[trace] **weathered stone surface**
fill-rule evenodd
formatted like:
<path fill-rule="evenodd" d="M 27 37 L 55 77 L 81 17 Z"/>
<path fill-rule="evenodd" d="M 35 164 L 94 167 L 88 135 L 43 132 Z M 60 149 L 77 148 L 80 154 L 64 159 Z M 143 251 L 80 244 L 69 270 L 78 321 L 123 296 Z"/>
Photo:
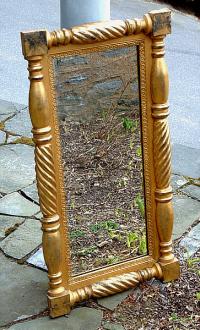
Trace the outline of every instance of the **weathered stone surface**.
<path fill-rule="evenodd" d="M 21 259 L 23 258 L 30 253 L 39 246 L 42 242 L 42 235 L 41 226 L 39 222 L 37 220 L 33 219 L 27 219 L 21 226 L 8 236 L 2 241 L 0 243 L 0 247 L 3 251 L 6 254 L 12 257 L 17 259 Z"/>
<path fill-rule="evenodd" d="M 194 198 L 199 200 L 200 202 L 200 187 L 195 185 L 190 185 L 182 189 L 182 191 Z"/>
<path fill-rule="evenodd" d="M 0 144 L 1 144 L 5 143 L 6 139 L 6 133 L 5 132 L 0 130 Z"/>
<path fill-rule="evenodd" d="M 21 145 L 8 145 L 0 147 L 0 169 L 1 167 L 0 176 L 0 192 L 6 193 L 10 193 L 14 191 L 18 190 L 27 186 L 33 182 L 35 178 L 34 150 L 34 148 L 30 146 L 19 144 Z"/>
<path fill-rule="evenodd" d="M 19 265 L 15 262 L 12 261 L 1 254 L 0 255 L 0 263 L 1 267 L 0 276 L 0 298 L 0 326 L 5 325 L 15 320 L 23 315 L 30 316 L 38 313 L 44 310 L 47 306 L 46 295 L 48 283 L 47 275 L 45 273 L 34 268 L 23 265 Z M 20 330 L 20 323 L 18 328 Z"/>
<path fill-rule="evenodd" d="M 173 200 L 174 208 L 174 221 L 173 238 L 176 239 L 182 236 L 187 230 L 200 216 L 200 202 L 194 200 L 188 197 L 184 196 L 175 196 Z"/>
<path fill-rule="evenodd" d="M 127 290 L 127 291 L 120 293 L 116 294 L 112 296 L 107 297 L 98 299 L 98 303 L 106 308 L 111 309 L 109 310 L 114 310 L 126 297 L 130 294 L 132 290 Z"/>
<path fill-rule="evenodd" d="M 40 209 L 39 206 L 33 203 L 25 198 L 17 192 L 16 192 L 9 194 L 0 199 L 0 213 L 8 215 L 25 216 L 31 216 L 39 212 Z"/>
<path fill-rule="evenodd" d="M 180 245 L 182 247 L 184 247 L 186 252 L 185 255 L 186 258 L 190 257 L 195 254 L 200 247 L 200 223 L 198 224 L 192 228 L 190 232 L 186 235 L 186 237 L 181 240 Z"/>
<path fill-rule="evenodd" d="M 0 242 L 3 239 L 12 232 L 21 224 L 26 220 L 24 218 L 9 216 L 4 215 L 0 215 Z"/>
<path fill-rule="evenodd" d="M 28 263 L 33 265 L 39 268 L 47 270 L 47 266 L 46 266 L 44 258 L 43 251 L 42 247 L 30 257 L 27 260 Z"/>
<path fill-rule="evenodd" d="M 41 219 L 43 215 L 42 216 L 42 212 L 40 212 L 35 215 L 34 216 L 35 218 L 41 220 Z"/>
<path fill-rule="evenodd" d="M 175 191 L 180 188 L 188 182 L 189 181 L 184 178 L 184 177 L 177 175 L 172 175 L 171 182 L 171 186 L 172 184 L 173 191 Z"/>
<path fill-rule="evenodd" d="M 174 144 L 172 150 L 172 161 L 173 173 L 186 176 L 193 178 L 199 178 L 200 176 L 200 150 L 198 149 L 193 148 L 185 146 L 178 144 Z"/>
<path fill-rule="evenodd" d="M 7 143 L 12 143 L 16 141 L 18 138 L 19 140 L 19 136 L 14 135 L 10 135 L 9 133 L 7 140 Z"/>
<path fill-rule="evenodd" d="M 120 89 L 122 85 L 122 81 L 120 79 L 112 78 L 114 79 L 109 79 L 102 82 L 97 82 L 91 89 L 88 93 L 89 96 L 90 94 L 92 98 L 95 98 L 100 96 L 104 97 L 112 95 L 118 92 Z"/>
<path fill-rule="evenodd" d="M 74 65 L 87 64 L 88 62 L 88 61 L 87 57 L 83 56 L 68 56 L 61 59 L 60 58 L 56 58 L 54 61 L 54 65 L 55 69 L 56 70 L 60 69 L 61 66 L 73 66 L 74 68 Z"/>
<path fill-rule="evenodd" d="M 3 123 L 7 118 L 8 120 L 8 118 L 13 116 L 13 114 L 9 114 L 5 115 L 7 114 L 3 114 L 1 115 L 0 113 L 0 123 Z"/>
<path fill-rule="evenodd" d="M 16 106 L 12 103 L 7 101 L 1 100 L 0 101 L 0 115 L 3 115 L 12 114 L 16 112 L 17 112 L 17 110 Z"/>
<path fill-rule="evenodd" d="M 22 190 L 23 193 L 37 203 L 39 203 L 39 199 L 38 192 L 37 188 L 36 183 L 33 184 L 23 189 Z"/>
<path fill-rule="evenodd" d="M 22 136 L 28 137 L 32 137 L 32 133 L 31 132 L 32 126 L 28 110 L 28 108 L 25 108 L 18 113 L 12 118 L 5 123 L 5 130 L 19 135 Z"/>
<path fill-rule="evenodd" d="M 107 52 L 102 52 L 102 56 L 105 57 L 109 57 L 113 58 L 118 57 L 124 55 L 125 55 L 129 52 L 129 48 L 124 47 L 122 48 L 118 48 L 111 50 L 105 51 Z M 133 48 L 132 53 L 133 51 L 133 56 L 136 56 L 136 49 Z"/>
<path fill-rule="evenodd" d="M 104 330 L 124 330 L 124 327 L 122 325 L 115 323 L 107 322 L 103 322 L 103 326 Z"/>
<path fill-rule="evenodd" d="M 9 329 L 14 330 L 64 330 L 62 329 L 71 330 L 97 330 L 100 326 L 103 315 L 102 311 L 85 307 L 77 308 L 71 311 L 70 315 L 68 316 L 55 319 L 51 319 L 48 317 L 41 318 L 11 326 Z"/>

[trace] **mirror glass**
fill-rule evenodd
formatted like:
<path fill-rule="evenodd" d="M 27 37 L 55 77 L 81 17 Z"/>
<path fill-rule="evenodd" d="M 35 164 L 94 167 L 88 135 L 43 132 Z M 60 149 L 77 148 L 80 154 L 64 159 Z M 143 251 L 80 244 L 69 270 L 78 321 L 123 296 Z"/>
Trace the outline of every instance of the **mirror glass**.
<path fill-rule="evenodd" d="M 61 56 L 53 59 L 54 79 L 60 135 L 63 168 L 71 253 L 72 276 L 102 267 L 111 265 L 147 254 L 147 248 L 144 195 L 143 184 L 143 160 L 141 140 L 140 100 L 139 87 L 138 58 L 138 50 L 136 45 L 76 55 Z"/>

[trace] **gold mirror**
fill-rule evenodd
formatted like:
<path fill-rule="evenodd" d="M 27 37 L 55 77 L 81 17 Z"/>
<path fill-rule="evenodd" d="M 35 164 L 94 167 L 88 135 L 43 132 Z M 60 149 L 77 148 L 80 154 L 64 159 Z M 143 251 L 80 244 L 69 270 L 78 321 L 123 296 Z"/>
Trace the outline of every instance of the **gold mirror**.
<path fill-rule="evenodd" d="M 68 313 L 75 303 L 93 297 L 101 297 L 123 291 L 153 277 L 169 281 L 179 276 L 179 264 L 172 252 L 172 241 L 173 211 L 171 203 L 172 191 L 170 184 L 171 156 L 168 123 L 168 78 L 167 69 L 164 59 L 164 36 L 170 32 L 170 10 L 164 9 L 160 11 L 152 11 L 141 19 L 118 21 L 99 22 L 49 33 L 45 30 L 21 33 L 23 53 L 29 64 L 30 82 L 29 106 L 35 144 L 36 175 L 42 213 L 43 245 L 44 255 L 48 270 L 49 284 L 48 299 L 51 317 L 55 317 Z"/>

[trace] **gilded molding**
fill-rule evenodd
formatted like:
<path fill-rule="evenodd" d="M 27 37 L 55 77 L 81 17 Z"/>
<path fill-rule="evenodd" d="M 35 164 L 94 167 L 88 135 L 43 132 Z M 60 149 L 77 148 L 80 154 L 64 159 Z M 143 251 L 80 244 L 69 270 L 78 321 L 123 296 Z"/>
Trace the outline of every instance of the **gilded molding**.
<path fill-rule="evenodd" d="M 98 283 L 93 284 L 90 286 L 78 289 L 74 291 L 70 291 L 70 305 L 72 306 L 76 303 L 81 301 L 86 300 L 92 297 L 97 298 L 103 297 L 121 292 L 137 286 L 138 284 L 151 279 L 155 277 L 155 278 L 162 279 L 162 271 L 160 266 L 157 262 L 153 267 L 140 270 L 136 272 L 132 272 L 125 274 L 109 278 Z"/>
<path fill-rule="evenodd" d="M 49 285 L 48 296 L 50 309 L 53 300 L 63 296 L 67 297 L 67 292 L 63 285 L 61 267 L 61 246 L 60 223 L 60 219 L 57 210 L 57 192 L 54 161 L 52 150 L 52 141 L 51 128 L 49 125 L 48 103 L 47 101 L 46 92 L 43 81 L 42 64 L 41 65 L 42 56 L 32 56 L 28 58 L 29 62 L 29 76 L 30 82 L 29 107 L 33 128 L 33 134 L 35 145 L 36 176 L 41 210 L 43 214 L 42 224 L 43 236 L 42 240 L 43 244 L 43 249 L 45 261 L 48 268 Z M 51 316 L 56 316 L 59 314 L 55 307 L 51 312 Z M 69 306 L 62 307 L 62 312 L 69 312 Z"/>
<path fill-rule="evenodd" d="M 43 215 L 42 223 L 44 256 L 48 269 L 49 284 L 48 299 L 51 317 L 56 317 L 70 312 L 70 308 L 76 303 L 91 297 L 102 297 L 126 290 L 154 277 L 168 281 L 179 277 L 179 265 L 172 251 L 173 208 L 171 204 L 172 190 L 170 185 L 171 163 L 171 154 L 169 128 L 167 123 L 168 109 L 168 73 L 164 58 L 164 36 L 171 32 L 171 13 L 167 8 L 159 11 L 152 11 L 141 19 L 132 19 L 93 23 L 75 27 L 70 30 L 64 29 L 50 33 L 45 30 L 21 33 L 23 54 L 29 63 L 30 81 L 29 107 L 33 128 L 35 146 L 36 174 L 41 208 Z M 62 169 L 58 125 L 56 115 L 56 101 L 52 62 L 52 58 L 70 55 L 83 54 L 133 44 L 138 45 L 141 106 L 144 165 L 148 242 L 148 255 L 141 259 L 130 260 L 126 263 L 117 264 L 88 274 L 83 274 L 72 279 L 70 271 L 70 254 L 67 223 L 65 216 L 65 206 Z M 48 78 L 43 81 L 43 71 L 42 62 L 47 64 L 46 73 Z M 138 37 L 125 38 L 132 35 L 138 35 Z M 91 47 L 83 45 L 95 43 Z M 107 40 L 117 40 L 111 42 Z M 151 80 L 149 75 L 151 70 Z M 160 247 L 158 252 L 158 243 Z"/>
<path fill-rule="evenodd" d="M 165 51 L 164 50 L 164 35 L 152 36 L 152 53 L 153 61 L 152 65 L 151 82 L 152 112 L 152 116 L 154 120 L 154 135 L 153 139 L 154 149 L 154 163 L 156 183 L 155 197 L 156 203 L 156 215 L 157 225 L 160 243 L 160 257 L 159 261 L 162 268 L 164 281 L 175 279 L 179 276 L 179 264 L 172 251 L 172 241 L 173 219 L 174 218 L 172 205 L 171 201 L 172 197 L 172 189 L 170 185 L 171 171 L 171 150 L 169 128 L 167 118 L 169 113 L 168 108 L 168 92 L 169 88 L 168 73 L 167 67 L 164 58 Z M 159 30 L 162 31 L 163 27 Z"/>
<path fill-rule="evenodd" d="M 70 43 L 75 44 L 85 44 L 92 43 L 114 39 L 122 37 L 126 35 L 137 34 L 143 32 L 147 34 L 151 32 L 152 28 L 152 22 L 150 17 L 147 13 L 143 19 L 136 19 L 118 20 L 106 21 L 81 25 L 83 26 L 73 27 L 71 30 L 63 29 L 56 31 L 54 31 L 48 34 L 48 47 L 51 48 L 52 46 L 65 45 Z"/>

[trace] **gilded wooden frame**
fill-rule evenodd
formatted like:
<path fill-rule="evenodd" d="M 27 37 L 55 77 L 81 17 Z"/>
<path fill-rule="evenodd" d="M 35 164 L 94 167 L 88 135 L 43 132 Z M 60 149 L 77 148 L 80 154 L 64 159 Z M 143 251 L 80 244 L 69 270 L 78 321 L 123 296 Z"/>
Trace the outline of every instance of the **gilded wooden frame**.
<path fill-rule="evenodd" d="M 179 264 L 172 252 L 173 209 L 171 204 L 172 190 L 170 185 L 171 163 L 171 155 L 169 131 L 167 119 L 168 113 L 168 73 L 164 58 L 164 37 L 171 32 L 171 13 L 167 8 L 157 11 L 152 11 L 140 19 L 99 22 L 76 27 L 69 30 L 64 29 L 50 33 L 46 30 L 21 33 L 23 53 L 29 64 L 30 91 L 29 96 L 29 109 L 32 122 L 35 147 L 36 175 L 41 208 L 43 215 L 42 221 L 44 258 L 47 265 L 49 281 L 48 300 L 51 317 L 56 317 L 70 312 L 71 307 L 76 303 L 91 297 L 100 297 L 110 295 L 125 290 L 153 277 L 168 281 L 178 278 L 179 274 Z M 52 58 L 69 54 L 79 54 L 132 44 L 139 45 L 140 88 L 142 118 L 145 188 L 148 240 L 148 255 L 140 258 L 127 261 L 70 278 L 69 244 L 66 220 L 60 145 L 56 111 L 56 103 L 53 88 L 54 82 L 52 64 Z"/>

